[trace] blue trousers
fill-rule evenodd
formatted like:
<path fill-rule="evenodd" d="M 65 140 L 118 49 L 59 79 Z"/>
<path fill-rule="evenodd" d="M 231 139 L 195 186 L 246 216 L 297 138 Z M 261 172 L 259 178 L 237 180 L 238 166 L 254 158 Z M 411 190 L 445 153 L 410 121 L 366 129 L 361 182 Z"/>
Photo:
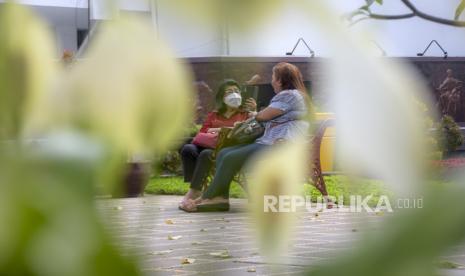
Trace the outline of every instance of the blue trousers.
<path fill-rule="evenodd" d="M 234 146 L 225 148 L 218 153 L 216 160 L 216 171 L 214 177 L 207 190 L 203 194 L 202 199 L 211 198 L 219 196 L 225 198 L 229 198 L 229 189 L 233 178 L 240 170 L 249 158 L 258 152 L 268 147 L 267 145 L 253 143 L 251 144 Z"/>

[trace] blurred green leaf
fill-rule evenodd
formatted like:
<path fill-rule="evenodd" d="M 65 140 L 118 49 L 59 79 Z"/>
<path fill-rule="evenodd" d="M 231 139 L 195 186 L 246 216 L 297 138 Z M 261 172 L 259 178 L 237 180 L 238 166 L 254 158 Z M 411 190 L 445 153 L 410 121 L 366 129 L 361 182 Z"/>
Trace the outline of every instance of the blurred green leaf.
<path fill-rule="evenodd" d="M 359 8 L 359 10 L 363 12 L 363 11 L 370 12 L 370 6 L 369 5 L 365 5 Z"/>
<path fill-rule="evenodd" d="M 371 6 L 375 1 L 376 0 L 365 0 L 367 6 Z"/>
<path fill-rule="evenodd" d="M 457 7 L 455 13 L 454 19 L 457 20 L 458 20 L 460 16 L 463 12 L 465 8 L 465 0 L 462 0 Z"/>
<path fill-rule="evenodd" d="M 90 165 L 79 160 L 67 159 L 47 159 L 42 156 L 28 157 L 18 153 L 15 157 L 11 156 L 7 161 L 0 161 L 0 216 L 2 220 L 0 227 L 0 275 L 96 275 L 139 275 L 134 262 L 130 258 L 122 256 L 118 249 L 114 246 L 115 242 L 108 236 L 101 223 L 94 206 L 93 185 L 95 169 Z"/>
<path fill-rule="evenodd" d="M 444 261 L 439 261 L 434 264 L 439 268 L 446 269 L 463 269 L 464 267 L 463 265 L 448 261 L 442 260 Z"/>

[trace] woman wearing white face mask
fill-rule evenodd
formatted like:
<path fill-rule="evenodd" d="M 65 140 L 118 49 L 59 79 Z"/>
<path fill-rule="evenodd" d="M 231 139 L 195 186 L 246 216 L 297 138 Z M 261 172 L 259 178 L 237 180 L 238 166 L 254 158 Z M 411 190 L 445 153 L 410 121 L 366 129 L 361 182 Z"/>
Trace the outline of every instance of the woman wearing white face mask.
<path fill-rule="evenodd" d="M 186 144 L 182 147 L 181 152 L 185 182 L 190 182 L 190 189 L 184 197 L 178 207 L 182 208 L 188 200 L 194 199 L 198 198 L 201 194 L 202 185 L 212 165 L 211 156 L 216 143 L 217 134 L 222 127 L 233 127 L 236 122 L 245 121 L 248 117 L 250 113 L 244 110 L 255 111 L 256 104 L 254 99 L 248 99 L 243 106 L 244 108 L 241 107 L 242 103 L 241 91 L 237 82 L 233 80 L 225 80 L 220 86 L 216 95 L 216 103 L 217 107 L 215 111 L 209 112 L 204 122 L 202 127 L 192 143 Z"/>
<path fill-rule="evenodd" d="M 232 109 L 237 108 L 241 105 L 242 102 L 242 98 L 240 93 L 238 92 L 240 91 L 232 90 L 229 94 L 225 95 L 224 99 L 224 103 L 230 108 Z M 229 92 L 228 90 L 227 92 Z"/>
<path fill-rule="evenodd" d="M 216 157 L 216 168 L 215 175 L 209 185 L 207 190 L 203 193 L 201 198 L 194 201 L 188 201 L 183 209 L 188 212 L 223 211 L 229 210 L 229 190 L 232 179 L 249 159 L 260 152 L 268 149 L 274 145 L 286 141 L 291 142 L 297 139 L 306 137 L 309 125 L 305 118 L 308 114 L 311 103 L 305 88 L 302 75 L 299 69 L 294 65 L 287 63 L 279 63 L 273 67 L 271 83 L 276 94 L 271 100 L 269 106 L 259 112 L 255 117 L 257 121 L 265 123 L 265 131 L 262 137 L 258 138 L 254 143 L 229 147 L 222 149 Z"/>

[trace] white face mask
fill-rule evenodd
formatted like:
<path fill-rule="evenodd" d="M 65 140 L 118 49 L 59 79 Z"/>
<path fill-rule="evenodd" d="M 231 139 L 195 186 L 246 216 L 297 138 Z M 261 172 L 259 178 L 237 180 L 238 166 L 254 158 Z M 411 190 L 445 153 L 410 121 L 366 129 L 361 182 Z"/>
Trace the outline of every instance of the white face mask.
<path fill-rule="evenodd" d="M 224 99 L 224 103 L 230 107 L 235 108 L 239 107 L 240 106 L 242 102 L 242 98 L 240 94 L 238 93 L 234 93 L 227 95 Z"/>

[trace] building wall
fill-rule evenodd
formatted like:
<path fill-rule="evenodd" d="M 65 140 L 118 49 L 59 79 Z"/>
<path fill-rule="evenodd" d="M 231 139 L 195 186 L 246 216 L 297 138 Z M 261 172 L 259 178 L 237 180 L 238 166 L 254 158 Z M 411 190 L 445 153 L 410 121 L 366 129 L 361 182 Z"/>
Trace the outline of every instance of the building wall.
<path fill-rule="evenodd" d="M 16 2 L 21 4 L 35 6 L 41 6 L 58 7 L 79 8 L 87 8 L 88 4 L 88 0 L 16 0 Z M 6 0 L 0 0 L 0 4 L 2 2 L 6 2 Z"/>
<path fill-rule="evenodd" d="M 189 58 L 188 61 L 191 65 L 194 73 L 196 83 L 205 83 L 215 93 L 221 82 L 227 78 L 233 78 L 241 84 L 243 84 L 255 74 L 259 74 L 261 79 L 257 84 L 270 84 L 272 68 L 276 63 L 283 61 L 293 63 L 301 70 L 304 80 L 311 82 L 311 92 L 314 103 L 320 111 L 332 112 L 329 106 L 328 92 L 325 84 L 330 77 L 325 74 L 322 66 L 329 60 L 325 58 L 281 57 L 208 57 L 206 58 Z M 440 113 L 444 107 L 437 103 L 442 93 L 437 88 L 442 84 L 446 77 L 446 71 L 451 68 L 454 77 L 463 83 L 465 82 L 465 58 L 451 58 L 447 59 L 439 58 L 430 58 L 426 57 L 422 58 L 412 57 L 414 58 L 405 58 L 393 59 L 397 62 L 407 63 L 413 65 L 424 77 L 425 83 L 429 90 L 424 92 L 433 98 L 436 103 L 435 106 Z M 455 106 L 451 106 L 446 112 L 459 122 L 465 122 L 465 93 L 461 83 L 457 88 L 460 92 L 460 98 L 456 99 Z M 205 104 L 203 113 L 208 112 L 212 108 L 212 104 Z M 208 101 L 201 98 L 202 104 Z M 270 89 L 264 93 L 273 93 Z"/>
<path fill-rule="evenodd" d="M 181 57 L 190 57 L 217 56 L 224 55 L 224 43 L 222 26 L 215 24 L 210 24 L 200 18 L 185 13 L 185 11 L 178 11 L 171 1 L 180 1 L 178 0 L 158 0 L 156 4 L 158 18 L 156 20 L 157 29 L 159 33 L 159 37 L 165 41 L 174 50 L 175 54 Z"/>
<path fill-rule="evenodd" d="M 183 9 L 183 0 L 119 0 L 119 6 L 123 10 L 151 13 L 161 39 L 165 40 L 180 57 L 224 56 L 281 56 L 290 51 L 299 37 L 303 37 L 315 51 L 317 56 L 327 57 L 332 55 L 327 44 L 326 30 L 322 29 L 312 17 L 294 5 L 293 1 L 284 1 L 285 5 L 269 18 L 259 22 L 253 22 L 244 30 L 239 31 L 226 27 L 214 19 L 218 11 L 203 10 L 208 6 L 199 4 L 209 1 L 197 0 L 199 6 L 187 11 Z M 417 52 L 421 52 L 432 39 L 438 40 L 451 56 L 465 56 L 465 28 L 458 28 L 433 23 L 417 18 L 403 20 L 389 21 L 365 20 L 351 27 L 349 31 L 355 34 L 363 34 L 375 41 L 384 49 L 388 56 L 414 57 Z M 414 0 L 412 2 L 422 11 L 444 18 L 452 18 L 458 1 Z M 22 0 L 21 3 L 36 6 L 79 8 L 87 9 L 87 0 Z M 366 0 L 324 0 L 336 14 L 341 15 L 363 5 Z M 385 1 L 381 7 L 375 3 L 372 7 L 374 12 L 386 14 L 401 14 L 410 11 L 399 1 Z M 104 0 L 91 0 L 91 20 L 104 20 L 110 17 Z M 234 20 L 254 20 L 254 18 L 241 18 L 239 14 L 223 14 L 223 17 L 229 16 Z M 295 55 L 308 55 L 308 51 L 301 45 L 296 50 Z M 433 45 L 428 55 L 439 56 L 443 53 Z M 70 45 L 74 39 L 67 35 L 61 40 L 63 45 Z M 373 51 L 381 53 L 373 43 Z"/>

